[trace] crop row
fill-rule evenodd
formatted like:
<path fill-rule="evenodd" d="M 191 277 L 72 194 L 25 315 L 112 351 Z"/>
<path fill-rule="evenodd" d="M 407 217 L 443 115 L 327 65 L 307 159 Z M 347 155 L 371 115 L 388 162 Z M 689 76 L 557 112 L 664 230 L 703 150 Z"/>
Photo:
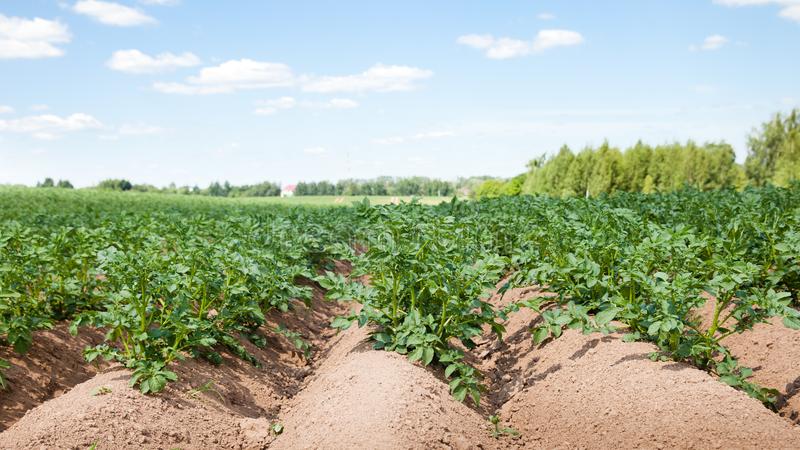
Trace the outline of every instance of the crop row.
<path fill-rule="evenodd" d="M 662 195 L 623 194 L 593 199 L 522 197 L 466 202 L 456 200 L 436 206 L 412 204 L 373 206 L 366 201 L 348 208 L 310 209 L 268 206 L 253 202 L 44 190 L 0 189 L 0 339 L 22 354 L 30 346 L 33 332 L 69 320 L 75 333 L 84 325 L 106 330 L 106 343 L 86 350 L 87 360 L 102 357 L 122 362 L 133 371 L 132 383 L 146 393 L 159 391 L 176 376 L 168 368 L 173 361 L 189 356 L 220 362 L 220 351 L 228 351 L 257 364 L 241 343 L 244 338 L 264 346 L 264 332 L 287 334 L 305 351 L 304 341 L 285 327 L 265 327 L 267 313 L 291 314 L 293 300 L 310 298 L 302 280 L 314 279 L 327 289 L 329 299 L 356 299 L 363 307 L 331 322 L 336 328 L 372 324 L 374 347 L 409 355 L 410 360 L 442 365 L 456 399 L 480 402 L 482 375 L 465 361 L 465 352 L 475 347 L 474 339 L 488 329 L 502 336 L 504 319 L 520 308 L 533 308 L 543 316 L 530 334 L 538 344 L 559 337 L 566 327 L 606 333 L 624 327 L 625 339 L 653 341 L 660 350 L 651 357 L 690 362 L 771 406 L 777 393 L 747 381 L 751 371 L 739 365 L 724 343 L 727 337 L 779 315 L 787 326 L 799 329 L 800 236 L 800 186 L 785 189 L 704 192 L 686 191 Z M 537 284 L 556 294 L 532 299 L 498 310 L 486 301 L 486 294 L 502 279 L 508 280 L 501 289 Z M 355 269 L 349 277 L 329 271 L 318 275 L 335 258 L 350 259 Z M 712 320 L 703 322 L 696 313 L 710 295 L 714 304 Z M 369 283 L 355 283 L 359 276 L 368 276 Z"/>

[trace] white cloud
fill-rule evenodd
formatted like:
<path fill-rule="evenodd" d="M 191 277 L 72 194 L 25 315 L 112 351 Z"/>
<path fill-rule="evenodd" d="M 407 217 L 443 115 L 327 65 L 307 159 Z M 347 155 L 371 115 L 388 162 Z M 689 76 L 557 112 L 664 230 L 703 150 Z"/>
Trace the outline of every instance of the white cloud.
<path fill-rule="evenodd" d="M 6 132 L 28 134 L 40 139 L 54 139 L 65 133 L 82 131 L 93 129 L 98 129 L 102 127 L 102 123 L 92 116 L 84 113 L 77 113 L 64 117 L 50 114 L 24 117 L 10 120 L 0 120 L 0 132 Z"/>
<path fill-rule="evenodd" d="M 567 30 L 552 29 L 550 30 L 541 30 L 537 35 L 533 43 L 533 50 L 536 52 L 562 46 L 571 46 L 578 45 L 584 42 L 584 40 L 581 34 L 575 31 Z"/>
<path fill-rule="evenodd" d="M 797 22 L 800 22 L 800 0 L 713 0 L 714 4 L 731 7 L 761 6 L 768 5 L 773 5 L 781 7 L 779 14 L 780 17 Z"/>
<path fill-rule="evenodd" d="M 566 46 L 574 46 L 584 43 L 584 38 L 580 33 L 570 30 L 550 29 L 539 31 L 533 41 L 527 41 L 504 37 L 496 38 L 490 34 L 479 35 L 473 34 L 460 36 L 456 41 L 460 44 L 484 51 L 486 56 L 491 59 L 506 59 L 524 56 L 535 53 L 539 53 L 552 48 Z"/>
<path fill-rule="evenodd" d="M 95 0 L 79 0 L 72 8 L 74 12 L 88 16 L 101 23 L 108 25 L 125 27 L 154 24 L 158 22 L 154 18 L 137 9 L 117 3 Z"/>
<path fill-rule="evenodd" d="M 150 74 L 171 71 L 179 68 L 192 67 L 200 64 L 200 59 L 192 53 L 187 52 L 177 55 L 167 52 L 159 54 L 155 56 L 151 56 L 136 49 L 114 51 L 106 65 L 113 70 L 135 74 Z"/>
<path fill-rule="evenodd" d="M 119 126 L 114 134 L 108 134 L 99 136 L 100 139 L 107 140 L 118 140 L 123 137 L 148 136 L 164 133 L 165 129 L 161 127 L 144 123 L 129 123 Z"/>
<path fill-rule="evenodd" d="M 690 51 L 695 51 L 700 50 L 709 51 L 718 50 L 729 42 L 728 38 L 718 34 L 714 34 L 716 35 L 711 35 L 705 38 L 702 44 L 698 46 L 696 45 L 691 45 L 689 48 Z"/>
<path fill-rule="evenodd" d="M 0 105 L 0 114 L 9 114 L 14 112 L 15 111 L 12 107 L 4 105 Z"/>
<path fill-rule="evenodd" d="M 154 89 L 165 93 L 195 95 L 229 93 L 241 90 L 292 86 L 296 80 L 289 66 L 281 63 L 261 62 L 248 59 L 227 61 L 217 66 L 203 68 L 197 76 L 189 77 L 185 83 L 172 83 L 158 82 L 153 85 Z"/>
<path fill-rule="evenodd" d="M 800 22 L 800 5 L 792 5 L 794 6 L 789 6 L 782 9 L 779 14 L 783 18 L 788 19 L 796 22 Z"/>
<path fill-rule="evenodd" d="M 537 15 L 537 18 L 540 20 L 553 20 L 557 17 L 554 14 L 546 12 L 542 12 Z"/>
<path fill-rule="evenodd" d="M 408 91 L 416 88 L 415 82 L 432 77 L 433 72 L 420 68 L 408 66 L 376 64 L 360 74 L 343 76 L 327 76 L 312 78 L 303 85 L 303 90 L 309 92 L 331 93 L 336 92 L 365 92 L 372 91 L 377 92 Z"/>
<path fill-rule="evenodd" d="M 31 105 L 29 109 L 33 111 L 46 111 L 50 109 L 49 105 L 45 104 L 34 104 L 36 105 Z"/>
<path fill-rule="evenodd" d="M 303 91 L 322 93 L 347 92 L 385 92 L 414 90 L 417 81 L 431 77 L 433 73 L 428 70 L 407 66 L 376 64 L 360 74 L 343 76 L 295 76 L 289 66 L 281 63 L 263 62 L 246 59 L 227 61 L 217 66 L 203 68 L 197 76 L 189 77 L 183 82 L 158 82 L 153 85 L 155 90 L 166 93 L 193 95 L 228 93 L 242 90 L 300 86 Z M 327 108 L 350 108 L 358 106 L 356 101 L 345 99 L 334 99 L 329 102 Z"/>
<path fill-rule="evenodd" d="M 65 52 L 56 44 L 64 44 L 70 42 L 71 35 L 67 26 L 58 21 L 53 21 L 40 18 L 29 19 L 18 17 L 8 17 L 0 14 L 0 59 L 8 59 L 23 58 L 30 59 L 62 56 Z"/>
<path fill-rule="evenodd" d="M 327 153 L 327 149 L 325 147 L 318 146 L 316 147 L 304 148 L 303 152 L 310 155 L 321 155 Z"/>
<path fill-rule="evenodd" d="M 457 136 L 455 132 L 446 130 L 422 132 L 409 136 L 398 136 L 383 138 L 373 139 L 372 143 L 380 145 L 390 145 L 399 144 L 416 141 L 438 139 Z"/>
<path fill-rule="evenodd" d="M 358 107 L 359 103 L 353 100 L 345 98 L 334 98 L 330 100 L 321 102 L 303 101 L 299 101 L 292 97 L 285 96 L 277 99 L 266 100 L 257 102 L 257 109 L 253 112 L 258 115 L 272 115 L 276 113 L 280 110 L 284 110 L 296 108 L 311 109 L 350 109 Z"/>

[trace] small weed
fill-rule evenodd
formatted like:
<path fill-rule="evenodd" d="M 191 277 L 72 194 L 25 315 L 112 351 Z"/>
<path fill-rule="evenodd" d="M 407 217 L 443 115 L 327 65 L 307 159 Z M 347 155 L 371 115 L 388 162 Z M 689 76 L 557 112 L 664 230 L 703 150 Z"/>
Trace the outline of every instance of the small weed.
<path fill-rule="evenodd" d="M 511 437 L 520 435 L 514 428 L 508 427 L 500 427 L 500 417 L 498 414 L 489 416 L 489 421 L 491 425 L 490 431 L 494 439 L 498 439 L 503 436 L 509 436 Z"/>
<path fill-rule="evenodd" d="M 209 380 L 201 386 L 191 389 L 187 393 L 187 395 L 193 398 L 198 398 L 202 394 L 208 392 L 212 392 L 216 394 L 224 402 L 224 398 L 221 393 L 215 389 L 215 384 L 214 380 Z"/>
<path fill-rule="evenodd" d="M 112 389 L 106 386 L 101 386 L 92 390 L 92 391 L 91 395 L 96 396 L 106 395 L 111 393 Z"/>

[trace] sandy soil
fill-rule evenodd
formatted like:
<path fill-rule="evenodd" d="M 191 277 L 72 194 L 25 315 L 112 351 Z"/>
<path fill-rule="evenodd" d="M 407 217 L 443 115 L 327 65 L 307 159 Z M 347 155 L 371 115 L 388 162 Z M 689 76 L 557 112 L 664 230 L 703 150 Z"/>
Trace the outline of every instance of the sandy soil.
<path fill-rule="evenodd" d="M 366 329 L 351 328 L 342 334 L 339 341 L 305 388 L 292 402 L 286 415 L 282 417 L 286 430 L 274 443 L 273 447 L 278 449 L 307 448 L 475 448 L 479 445 L 489 447 L 495 445 L 490 436 L 486 419 L 466 406 L 453 400 L 446 384 L 429 370 L 408 362 L 406 358 L 398 354 L 372 350 Z"/>
<path fill-rule="evenodd" d="M 181 379 L 157 396 L 143 396 L 127 386 L 128 373 L 118 367 L 107 367 L 95 376 L 93 368 L 60 355 L 63 345 L 83 347 L 74 343 L 54 341 L 33 352 L 30 373 L 43 380 L 65 367 L 74 367 L 75 377 L 65 376 L 58 389 L 44 395 L 32 395 L 41 388 L 30 388 L 27 402 L 3 393 L 0 402 L 8 430 L 0 434 L 0 448 L 86 448 L 97 442 L 97 448 L 184 448 L 511 448 L 635 448 L 713 448 L 800 447 L 800 427 L 763 407 L 760 403 L 685 364 L 652 362 L 646 356 L 656 348 L 647 343 L 621 343 L 619 336 L 585 335 L 568 330 L 562 337 L 538 347 L 533 346 L 528 328 L 539 319 L 538 314 L 524 309 L 510 318 L 504 342 L 487 334 L 468 358 L 485 373 L 490 392 L 478 409 L 453 401 L 440 371 L 411 364 L 404 356 L 370 349 L 367 330 L 354 328 L 338 334 L 326 326 L 332 316 L 343 311 L 346 306 L 322 300 L 323 292 L 316 287 L 312 311 L 301 307 L 287 325 L 309 337 L 317 350 L 311 362 L 304 360 L 283 337 L 270 337 L 266 349 L 249 348 L 265 365 L 259 369 L 229 355 L 219 368 L 202 361 L 186 360 L 175 367 Z M 774 334 L 779 327 L 769 327 L 739 349 L 743 362 L 750 358 L 762 367 L 755 373 L 777 384 L 797 380 L 794 354 L 798 349 L 797 335 Z M 498 411 L 504 424 L 519 431 L 519 437 L 491 438 L 486 416 Z M 534 288 L 515 289 L 489 300 L 497 305 L 543 293 Z M 277 436 L 269 430 L 274 422 L 283 425 L 283 433 Z M 13 423 L 27 405 L 41 404 Z M 796 391 L 784 386 L 789 405 Z M 14 375 L 15 383 L 25 379 L 24 370 Z M 63 334 L 61 340 L 75 339 Z"/>
<path fill-rule="evenodd" d="M 524 438 L 514 442 L 526 447 L 562 448 L 567 447 L 600 448 L 616 447 L 679 448 L 783 448 L 800 446 L 800 430 L 744 394 L 727 386 L 703 372 L 687 365 L 670 362 L 653 362 L 647 357 L 656 347 L 646 343 L 623 343 L 618 335 L 604 336 L 597 334 L 586 336 L 570 329 L 562 337 L 535 348 L 526 329 L 539 319 L 535 313 L 526 309 L 507 324 L 508 336 L 505 343 L 493 342 L 484 356 L 484 370 L 492 374 L 495 406 L 499 408 L 502 419 L 520 432 Z M 540 294 L 533 288 L 510 290 L 501 301 L 496 295 L 492 300 L 496 305 Z"/>
<path fill-rule="evenodd" d="M 98 449 L 111 448 L 264 448 L 272 439 L 269 427 L 278 416 L 284 403 L 297 392 L 306 376 L 312 372 L 312 365 L 282 336 L 267 335 L 268 344 L 263 350 L 245 342 L 246 347 L 262 362 L 263 367 L 257 368 L 235 357 L 223 353 L 224 361 L 221 366 L 214 366 L 204 361 L 188 359 L 172 367 L 180 377 L 178 382 L 169 384 L 164 392 L 156 396 L 144 396 L 128 386 L 129 372 L 118 367 L 113 367 L 76 386 L 63 395 L 28 411 L 22 418 L 0 435 L 0 448 L 67 448 L 84 449 L 96 443 Z M 280 320 L 293 330 L 301 332 L 317 350 L 315 358 L 323 358 L 327 350 L 326 344 L 336 332 L 328 327 L 330 316 L 343 312 L 345 306 L 323 300 L 323 291 L 315 287 L 312 310 L 298 302 L 294 315 L 287 322 L 281 314 Z M 55 372 L 61 368 L 56 347 L 39 364 L 47 363 Z M 278 322 L 278 315 L 269 315 L 272 322 Z M 4 395 L 2 402 L 5 411 L 6 400 Z"/>
<path fill-rule="evenodd" d="M 98 367 L 86 363 L 83 357 L 83 349 L 87 346 L 93 346 L 103 341 L 103 334 L 94 330 L 85 330 L 76 337 L 69 334 L 67 324 L 58 324 L 54 329 L 35 332 L 32 346 L 25 355 L 17 355 L 10 347 L 0 346 L 0 357 L 11 362 L 11 368 L 5 371 L 9 386 L 6 391 L 0 391 L 0 431 L 4 430 L 24 415 L 26 411 L 48 400 L 59 396 L 77 384 L 89 379 L 98 372 Z"/>
<path fill-rule="evenodd" d="M 778 405 L 782 416 L 800 424 L 800 330 L 793 330 L 784 326 L 781 319 L 775 317 L 767 324 L 757 324 L 754 329 L 743 334 L 734 334 L 722 341 L 739 360 L 741 365 L 751 368 L 755 371 L 751 380 L 761 385 L 778 390 L 781 394 Z M 714 302 L 710 294 L 706 303 L 698 314 L 709 324 L 713 316 Z"/>

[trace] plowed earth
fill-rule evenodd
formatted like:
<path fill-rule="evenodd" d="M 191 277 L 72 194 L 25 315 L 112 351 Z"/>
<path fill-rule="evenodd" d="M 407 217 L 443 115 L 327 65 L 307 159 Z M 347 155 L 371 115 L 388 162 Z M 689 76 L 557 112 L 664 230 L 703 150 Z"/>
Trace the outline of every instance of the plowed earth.
<path fill-rule="evenodd" d="M 302 334 L 315 348 L 309 361 L 283 337 L 269 337 L 266 348 L 247 347 L 263 363 L 260 369 L 229 355 L 219 367 L 190 358 L 174 366 L 180 380 L 156 396 L 144 396 L 128 386 L 129 374 L 124 368 L 108 364 L 96 367 L 82 362 L 82 348 L 103 339 L 99 331 L 83 331 L 77 338 L 66 333 L 66 323 L 36 335 L 32 350 L 22 358 L 0 349 L 0 357 L 12 360 L 14 368 L 9 371 L 10 390 L 0 392 L 0 449 L 49 448 L 146 449 L 375 448 L 749 448 L 800 448 L 800 426 L 796 424 L 800 407 L 800 334 L 777 323 L 758 327 L 751 333 L 733 338 L 727 343 L 744 364 L 755 368 L 754 381 L 782 391 L 781 413 L 777 415 L 746 395 L 685 364 L 651 361 L 647 355 L 656 349 L 648 343 L 623 343 L 618 335 L 584 335 L 569 330 L 561 338 L 534 347 L 527 328 L 539 320 L 538 315 L 525 309 L 510 318 L 503 342 L 488 333 L 468 358 L 484 372 L 489 390 L 479 407 L 453 401 L 441 371 L 411 363 L 401 355 L 371 349 L 368 329 L 353 328 L 338 334 L 328 327 L 330 319 L 350 306 L 324 301 L 324 292 L 316 285 L 311 309 L 299 303 L 293 316 L 280 315 L 281 323 Z M 494 295 L 490 301 L 497 306 L 543 293 L 533 287 Z M 520 435 L 492 438 L 487 416 L 499 412 L 504 427 L 514 428 Z M 270 430 L 276 422 L 284 428 L 279 435 Z"/>

